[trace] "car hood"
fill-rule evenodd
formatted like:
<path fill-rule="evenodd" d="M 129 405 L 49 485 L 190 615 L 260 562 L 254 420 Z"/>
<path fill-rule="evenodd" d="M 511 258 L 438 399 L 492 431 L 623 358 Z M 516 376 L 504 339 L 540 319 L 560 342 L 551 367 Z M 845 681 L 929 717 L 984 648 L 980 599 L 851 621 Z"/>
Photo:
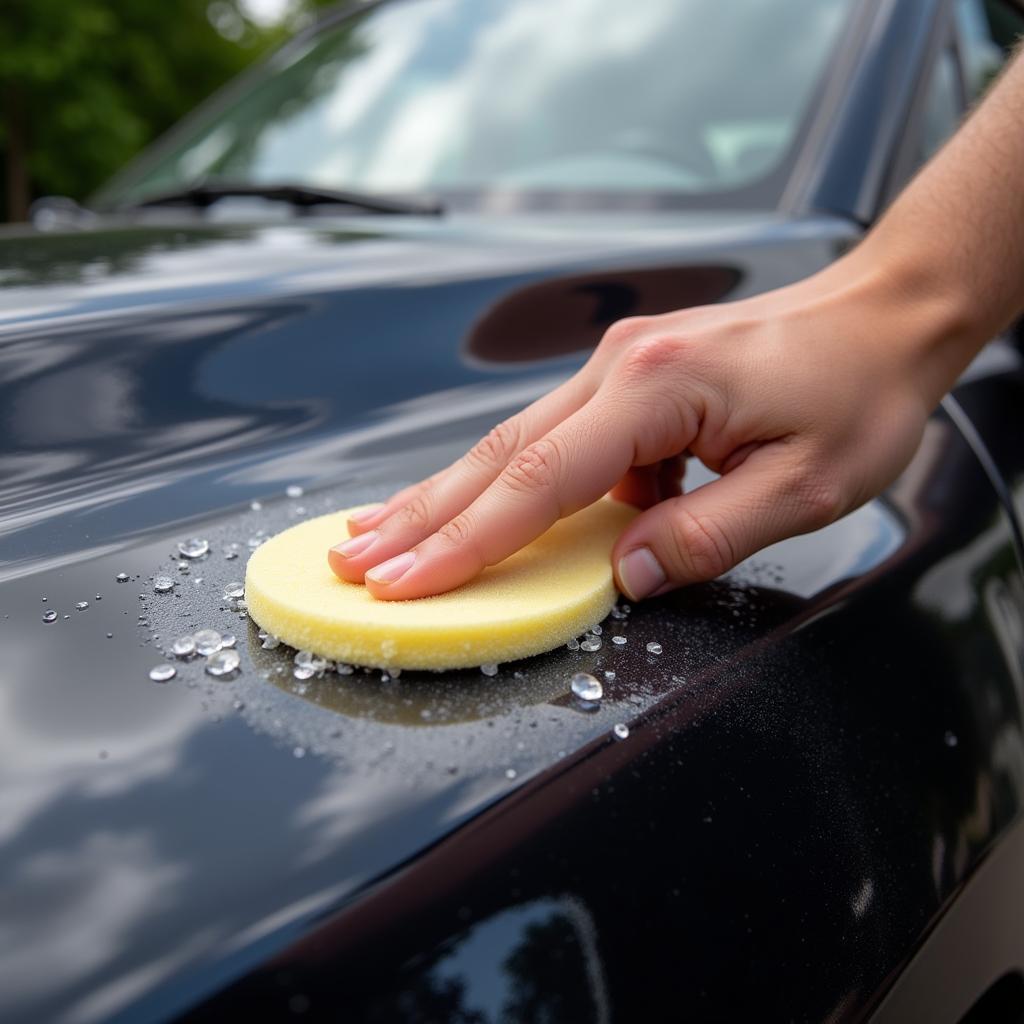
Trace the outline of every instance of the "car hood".
<path fill-rule="evenodd" d="M 875 502 L 827 530 L 780 546 L 751 568 L 747 588 L 721 584 L 687 598 L 662 600 L 604 624 L 629 642 L 593 653 L 564 651 L 503 668 L 493 680 L 474 672 L 387 680 L 378 673 L 296 680 L 289 652 L 265 642 L 223 588 L 244 576 L 244 559 L 263 537 L 311 515 L 374 498 L 439 468 L 494 424 L 574 371 L 609 323 L 620 317 L 750 294 L 802 276 L 829 262 L 855 235 L 839 220 L 660 214 L 645 218 L 314 220 L 251 225 L 113 224 L 62 236 L 9 232 L 0 239 L 0 626 L 5 646 L 0 675 L 0 875 L 14 886 L 4 933 L 17 938 L 0 965 L 0 1003 L 6 1020 L 166 1019 L 230 985 L 481 811 L 608 748 L 613 724 L 629 724 L 644 741 L 620 746 L 622 764 L 658 743 L 659 731 L 635 725 L 652 709 L 695 698 L 702 680 L 733 672 L 733 682 L 684 707 L 686 721 L 730 701 L 749 704 L 750 652 L 814 620 L 844 588 L 917 545 L 912 535 L 924 483 L 908 492 L 903 511 Z M 194 661 L 173 661 L 177 676 L 165 684 L 148 677 L 174 637 L 206 626 L 236 634 L 243 667 L 233 679 L 213 679 Z M 856 841 L 801 745 L 836 742 L 803 724 L 800 741 L 779 754 L 785 785 L 816 794 L 806 828 Z M 607 695 L 597 708 L 581 709 L 567 694 L 566 678 L 581 667 L 601 674 Z M 946 423 L 916 479 L 948 471 L 962 445 Z M 209 555 L 189 561 L 177 549 L 190 536 L 208 542 Z M 858 870 L 829 880 L 831 891 L 864 886 Z M 153 576 L 172 575 L 171 592 L 154 594 Z M 773 680 L 795 678 L 792 664 L 771 670 Z"/>

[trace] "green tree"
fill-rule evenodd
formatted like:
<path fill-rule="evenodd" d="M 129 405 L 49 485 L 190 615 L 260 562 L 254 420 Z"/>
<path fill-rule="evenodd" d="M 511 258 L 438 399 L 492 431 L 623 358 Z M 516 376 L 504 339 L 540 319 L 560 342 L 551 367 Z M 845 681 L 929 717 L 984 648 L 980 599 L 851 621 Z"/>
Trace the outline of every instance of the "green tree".
<path fill-rule="evenodd" d="M 268 29 L 253 23 L 239 0 L 3 0 L 0 7 L 0 171 L 3 181 L 4 213 L 6 220 L 24 220 L 32 198 L 46 193 L 84 198 L 134 154 L 286 34 L 283 27 Z M 319 4 L 311 0 L 293 5 L 292 12 Z"/>

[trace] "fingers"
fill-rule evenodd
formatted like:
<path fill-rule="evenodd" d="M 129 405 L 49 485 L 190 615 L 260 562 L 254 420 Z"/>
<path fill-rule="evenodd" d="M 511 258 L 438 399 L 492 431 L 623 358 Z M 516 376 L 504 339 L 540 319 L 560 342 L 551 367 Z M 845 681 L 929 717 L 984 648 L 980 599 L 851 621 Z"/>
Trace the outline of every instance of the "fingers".
<path fill-rule="evenodd" d="M 659 502 L 680 495 L 684 466 L 684 460 L 678 455 L 647 466 L 631 467 L 610 493 L 613 498 L 643 509 L 649 508 Z"/>
<path fill-rule="evenodd" d="M 620 536 L 612 555 L 618 587 L 630 598 L 636 601 L 686 584 L 714 579 L 760 549 L 779 540 L 823 526 L 839 515 L 840 508 L 824 485 L 807 478 L 802 459 L 782 442 L 772 442 L 757 449 L 734 471 L 683 496 L 664 501 L 638 516 Z"/>
<path fill-rule="evenodd" d="M 462 513 L 524 448 L 541 437 L 581 406 L 587 397 L 586 383 L 577 376 L 534 403 L 522 412 L 497 427 L 456 463 L 428 480 L 401 491 L 380 507 L 349 521 L 350 538 L 328 551 L 328 561 L 333 571 L 344 580 L 361 583 L 367 570 L 411 548 Z"/>
<path fill-rule="evenodd" d="M 409 599 L 447 591 L 469 580 L 487 566 L 496 564 L 537 538 L 555 522 L 600 498 L 622 477 L 632 462 L 633 448 L 629 427 L 603 415 L 595 403 L 590 403 L 553 430 L 518 453 L 485 492 L 466 509 L 415 548 L 367 571 L 365 583 L 375 597 L 387 599 Z"/>

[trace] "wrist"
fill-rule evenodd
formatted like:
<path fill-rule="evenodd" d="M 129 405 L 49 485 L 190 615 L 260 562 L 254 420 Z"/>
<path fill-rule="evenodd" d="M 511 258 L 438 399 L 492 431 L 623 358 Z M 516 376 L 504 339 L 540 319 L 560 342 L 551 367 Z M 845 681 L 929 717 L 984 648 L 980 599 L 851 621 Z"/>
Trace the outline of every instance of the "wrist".
<path fill-rule="evenodd" d="M 859 246 L 829 269 L 836 272 L 833 281 L 847 281 L 843 289 L 853 301 L 852 314 L 866 319 L 874 338 L 864 339 L 876 349 L 883 362 L 896 362 L 895 370 L 909 382 L 929 410 L 935 407 L 991 333 L 963 275 L 956 275 L 954 262 L 910 245 L 894 244 L 889 238 L 870 236 Z"/>

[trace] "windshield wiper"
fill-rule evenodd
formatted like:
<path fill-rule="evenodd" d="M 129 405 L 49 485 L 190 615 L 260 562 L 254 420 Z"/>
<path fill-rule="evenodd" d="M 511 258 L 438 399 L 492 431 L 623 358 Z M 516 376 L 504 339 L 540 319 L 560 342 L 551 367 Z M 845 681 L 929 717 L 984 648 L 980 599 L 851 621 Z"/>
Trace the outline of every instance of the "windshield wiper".
<path fill-rule="evenodd" d="M 405 200 L 380 197 L 372 194 L 286 183 L 264 184 L 203 183 L 190 186 L 179 190 L 160 193 L 118 207 L 124 210 L 183 205 L 203 209 L 212 205 L 221 199 L 232 197 L 253 197 L 288 203 L 302 209 L 320 205 L 342 205 L 375 213 L 390 214 L 439 215 L 444 211 L 439 202 L 431 200 Z"/>

